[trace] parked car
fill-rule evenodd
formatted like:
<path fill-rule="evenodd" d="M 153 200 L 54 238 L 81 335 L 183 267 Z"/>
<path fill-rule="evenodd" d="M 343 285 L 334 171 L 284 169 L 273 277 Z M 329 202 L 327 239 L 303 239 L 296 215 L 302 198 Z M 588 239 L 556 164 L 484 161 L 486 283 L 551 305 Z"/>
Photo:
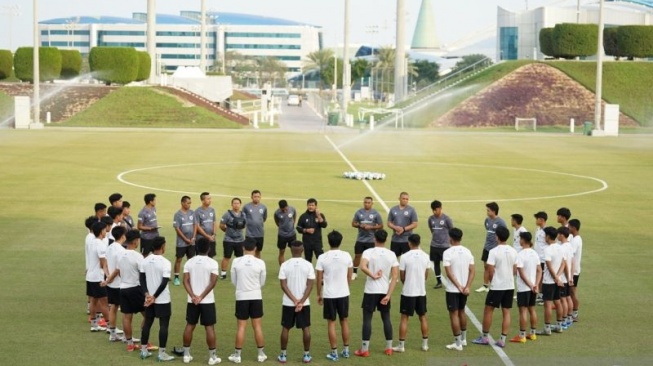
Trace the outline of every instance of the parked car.
<path fill-rule="evenodd" d="M 299 95 L 294 94 L 288 96 L 287 103 L 288 106 L 301 106 L 301 100 L 299 96 Z"/>

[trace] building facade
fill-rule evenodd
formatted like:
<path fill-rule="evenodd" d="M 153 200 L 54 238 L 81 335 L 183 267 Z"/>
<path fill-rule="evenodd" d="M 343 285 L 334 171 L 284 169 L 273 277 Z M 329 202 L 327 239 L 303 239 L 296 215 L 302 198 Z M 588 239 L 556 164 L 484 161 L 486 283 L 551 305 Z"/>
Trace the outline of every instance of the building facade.
<path fill-rule="evenodd" d="M 544 59 L 545 55 L 540 52 L 539 33 L 542 28 L 553 28 L 556 24 L 565 23 L 598 24 L 599 20 L 599 1 L 583 5 L 578 9 L 577 5 L 565 6 L 547 6 L 520 12 L 513 12 L 498 6 L 497 25 L 497 59 L 502 60 L 533 59 Z M 607 0 L 604 5 L 604 23 L 606 27 L 625 25 L 653 25 L 653 0 Z"/>
<path fill-rule="evenodd" d="M 223 63 L 225 52 L 234 51 L 249 57 L 273 57 L 286 64 L 288 77 L 301 73 L 302 62 L 308 54 L 322 48 L 322 31 L 320 27 L 282 19 L 234 13 L 207 12 L 205 56 L 207 65 L 211 66 L 218 62 Z M 83 55 L 87 55 L 93 47 L 101 46 L 124 47 L 133 47 L 140 51 L 146 51 L 147 13 L 134 13 L 131 18 L 80 16 L 39 21 L 40 39 L 41 46 L 47 46 L 79 50 Z M 158 70 L 174 71 L 180 66 L 199 66 L 201 54 L 201 13 L 196 11 L 183 11 L 178 15 L 156 14 L 156 54 Z"/>

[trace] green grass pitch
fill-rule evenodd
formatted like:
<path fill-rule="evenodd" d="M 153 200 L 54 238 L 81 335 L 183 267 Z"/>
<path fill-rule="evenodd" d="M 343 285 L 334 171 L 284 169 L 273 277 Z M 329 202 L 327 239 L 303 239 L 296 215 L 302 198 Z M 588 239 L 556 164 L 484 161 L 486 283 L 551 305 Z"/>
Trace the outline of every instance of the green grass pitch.
<path fill-rule="evenodd" d="M 355 229 L 351 228 L 351 216 L 371 192 L 363 182 L 341 178 L 342 172 L 353 170 L 329 142 L 329 138 L 357 170 L 385 172 L 387 180 L 368 182 L 383 202 L 375 201 L 375 208 L 386 215 L 383 205 L 394 206 L 401 191 L 409 191 L 412 205 L 418 210 L 420 225 L 416 231 L 428 240 L 427 217 L 431 214 L 429 204 L 434 198 L 444 202 L 444 210 L 464 232 L 463 242 L 477 258 L 475 289 L 482 281 L 480 256 L 484 235 L 485 202 L 497 200 L 502 218 L 509 219 L 511 213 L 522 213 L 527 229 L 534 229 L 532 214 L 542 209 L 549 213 L 549 224 L 555 225 L 555 210 L 566 205 L 582 223 L 584 254 L 580 285 L 581 321 L 565 333 L 523 344 L 508 344 L 504 351 L 514 365 L 536 365 L 562 362 L 578 365 L 644 365 L 653 362 L 650 339 L 653 292 L 651 265 L 653 254 L 650 230 L 653 170 L 653 139 L 644 135 L 613 138 L 593 138 L 561 134 L 463 133 L 416 131 L 334 135 L 249 131 L 44 129 L 40 131 L 0 131 L 0 199 L 4 205 L 0 213 L 0 321 L 3 333 L 0 349 L 0 365 L 141 365 L 155 360 L 141 361 L 136 353 L 127 353 L 123 344 L 110 344 L 106 335 L 90 333 L 85 313 L 83 221 L 96 202 L 106 202 L 109 194 L 120 191 L 131 204 L 134 218 L 142 206 L 144 193 L 157 193 L 159 221 L 170 244 L 165 257 L 174 258 L 174 232 L 170 223 L 183 193 L 192 196 L 194 209 L 199 203 L 199 193 L 206 190 L 213 194 L 213 206 L 220 215 L 228 208 L 231 197 L 240 197 L 247 203 L 251 189 L 260 189 L 271 213 L 280 199 L 285 198 L 302 213 L 307 198 L 316 197 L 330 227 L 345 234 L 343 248 L 353 253 Z M 431 351 L 422 353 L 417 319 L 410 321 L 406 353 L 385 357 L 381 322 L 377 314 L 374 319 L 370 358 L 341 360 L 340 364 L 495 365 L 504 364 L 492 348 L 470 344 L 462 353 L 444 349 L 452 338 L 442 290 L 434 290 L 431 276 L 428 293 Z M 276 229 L 271 218 L 266 225 L 266 241 L 263 257 L 268 267 L 268 281 L 264 288 L 266 351 L 272 364 L 279 350 L 281 292 L 277 277 Z M 233 287 L 226 281 L 217 282 L 218 324 L 216 328 L 219 355 L 224 361 L 233 348 L 235 328 Z M 312 352 L 315 364 L 328 364 L 326 325 L 312 293 Z M 185 308 L 184 287 L 172 287 L 173 311 L 168 346 L 181 345 Z M 351 351 L 360 347 L 362 282 L 361 277 L 351 285 Z M 196 329 L 192 350 L 197 365 L 208 360 L 202 329 Z M 300 364 L 302 352 L 300 330 L 290 332 L 289 363 Z M 252 331 L 248 329 L 242 363 L 254 365 L 256 356 Z M 467 305 L 480 320 L 485 295 L 473 293 Z M 395 342 L 398 336 L 400 286 L 396 289 L 392 308 Z M 498 337 L 500 324 L 499 312 L 495 312 L 491 334 Z M 469 322 L 468 340 L 478 336 L 478 330 Z M 518 331 L 515 309 L 510 338 Z M 151 341 L 157 343 L 156 322 Z"/>

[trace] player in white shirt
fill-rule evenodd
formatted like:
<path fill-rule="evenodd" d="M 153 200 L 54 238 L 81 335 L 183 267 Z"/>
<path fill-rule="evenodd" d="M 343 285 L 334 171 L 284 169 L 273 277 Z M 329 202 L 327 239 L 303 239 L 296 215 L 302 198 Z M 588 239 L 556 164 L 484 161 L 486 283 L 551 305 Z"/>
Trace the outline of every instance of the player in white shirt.
<path fill-rule="evenodd" d="M 113 342 L 120 341 L 122 337 L 118 337 L 117 334 L 123 334 L 122 330 L 116 328 L 117 313 L 120 302 L 120 276 L 115 280 L 107 285 L 107 290 L 109 309 L 109 328 L 110 334 L 109 341 Z M 125 235 L 127 230 L 122 226 L 117 226 L 112 229 L 112 235 L 115 239 L 115 241 L 107 247 L 106 257 L 108 270 L 110 274 L 114 272 L 120 259 L 125 252 L 124 243 L 126 239 Z M 112 206 L 109 208 L 116 208 Z"/>
<path fill-rule="evenodd" d="M 422 343 L 421 350 L 428 351 L 428 345 L 429 329 L 427 316 L 426 281 L 428 277 L 429 270 L 432 270 L 433 264 L 430 259 L 430 256 L 420 249 L 421 237 L 417 234 L 411 234 L 408 238 L 409 248 L 410 250 L 402 255 L 399 262 L 400 279 L 403 284 L 401 295 L 400 310 L 401 315 L 399 331 L 399 345 L 391 349 L 396 352 L 405 352 L 405 341 L 408 330 L 408 319 L 417 313 L 420 323 L 422 338 Z"/>
<path fill-rule="evenodd" d="M 183 335 L 183 362 L 188 363 L 193 360 L 190 351 L 193 333 L 198 322 L 205 327 L 206 341 L 209 351 L 208 365 L 220 364 L 221 360 L 216 353 L 216 343 L 215 326 L 217 319 L 215 303 L 214 290 L 219 274 L 218 262 L 208 256 L 211 241 L 204 237 L 200 237 L 195 244 L 197 255 L 187 260 L 183 268 L 184 275 L 183 280 L 184 287 L 187 293 L 186 319 L 187 323 Z"/>
<path fill-rule="evenodd" d="M 455 228 L 449 229 L 450 245 L 452 246 L 443 253 L 443 265 L 448 280 L 446 282 L 446 303 L 450 318 L 451 326 L 454 337 L 454 343 L 447 345 L 447 349 L 462 351 L 463 347 L 467 345 L 466 338 L 467 318 L 465 312 L 466 303 L 470 292 L 470 288 L 475 276 L 474 257 L 469 249 L 461 245 L 463 234 L 462 230 Z"/>
<path fill-rule="evenodd" d="M 536 228 L 534 247 L 535 251 L 537 252 L 540 259 L 540 263 L 543 273 L 545 269 L 545 250 L 548 246 L 545 237 L 546 236 L 544 230 L 548 217 L 547 213 L 543 211 L 540 211 L 534 214 L 535 222 L 537 229 Z M 542 282 L 541 281 L 538 295 L 537 293 L 536 304 L 539 305 L 544 305 L 542 286 Z"/>
<path fill-rule="evenodd" d="M 557 239 L 564 253 L 565 269 L 561 277 L 561 279 L 564 285 L 564 289 L 561 289 L 561 303 L 563 318 L 562 329 L 568 329 L 573 324 L 572 313 L 573 304 L 570 293 L 570 288 L 573 284 L 572 270 L 574 253 L 573 252 L 573 248 L 568 239 L 571 235 L 568 227 L 562 226 L 558 228 L 558 235 Z"/>
<path fill-rule="evenodd" d="M 287 348 L 290 329 L 294 327 L 302 329 L 304 350 L 303 363 L 310 363 L 312 359 L 310 352 L 311 337 L 310 330 L 310 302 L 309 297 L 312 290 L 315 279 L 315 272 L 310 262 L 302 257 L 304 246 L 303 242 L 295 240 L 291 245 L 291 251 L 292 257 L 282 263 L 279 272 L 280 285 L 283 292 L 282 305 L 282 316 L 281 323 L 282 327 L 280 339 L 281 352 L 277 359 L 281 363 L 287 363 Z"/>
<path fill-rule="evenodd" d="M 174 360 L 174 357 L 167 354 L 166 349 L 168 334 L 168 330 L 171 314 L 171 298 L 168 283 L 170 280 L 172 268 L 172 263 L 162 255 L 165 253 L 166 241 L 164 237 L 158 236 L 152 240 L 152 254 L 147 256 L 143 261 L 141 265 L 140 274 L 141 286 L 145 293 L 145 321 L 143 325 L 141 340 L 141 358 L 144 359 L 152 355 L 148 351 L 148 342 L 151 328 L 155 318 L 159 318 L 159 352 L 156 360 L 161 362 Z"/>
<path fill-rule="evenodd" d="M 350 286 L 353 274 L 353 261 L 350 254 L 339 249 L 343 239 L 342 234 L 334 230 L 327 235 L 330 249 L 318 258 L 316 268 L 317 299 L 319 304 L 323 306 L 323 318 L 327 320 L 328 330 L 328 335 L 331 351 L 326 357 L 332 361 L 338 361 L 336 326 L 336 320 L 339 316 L 343 343 L 342 358 L 349 358 L 349 340 L 350 332 L 348 319 L 349 307 Z"/>
<path fill-rule="evenodd" d="M 542 270 L 540 264 L 539 257 L 536 251 L 532 249 L 532 235 L 526 231 L 519 234 L 522 248 L 517 257 L 517 269 L 518 273 L 517 280 L 517 301 L 519 312 L 519 321 L 520 329 L 519 333 L 509 341 L 517 343 L 525 343 L 526 339 L 533 340 L 537 340 L 536 331 L 538 320 L 535 308 L 536 296 L 542 276 Z M 530 333 L 526 335 L 527 319 L 530 314 Z"/>
<path fill-rule="evenodd" d="M 388 233 L 381 229 L 375 232 L 375 247 L 364 251 L 359 269 L 367 276 L 364 288 L 364 294 L 362 304 L 363 313 L 362 336 L 362 347 L 354 352 L 355 356 L 366 357 L 370 356 L 369 346 L 372 330 L 372 317 L 377 308 L 381 314 L 386 342 L 385 355 L 392 355 L 393 330 L 390 315 L 391 297 L 397 282 L 399 273 L 398 269 L 399 265 L 395 253 L 385 247 Z"/>
<path fill-rule="evenodd" d="M 560 288 L 564 285 L 560 277 L 565 269 L 564 254 L 561 247 L 556 241 L 558 234 L 556 228 L 548 226 L 544 230 L 546 235 L 545 238 L 548 246 L 545 252 L 545 266 L 542 279 L 542 288 L 544 303 L 544 317 L 545 327 L 543 331 L 536 334 L 541 335 L 551 335 L 552 330 L 558 332 L 562 332 L 562 319 L 563 315 L 561 306 L 560 295 Z M 555 305 L 558 322 L 558 327 L 553 328 L 551 325 L 552 311 Z"/>
<path fill-rule="evenodd" d="M 266 276 L 266 266 L 264 261 L 255 257 L 256 243 L 252 238 L 246 238 L 243 245 L 244 255 L 240 257 L 235 258 L 232 264 L 230 272 L 231 280 L 236 289 L 235 293 L 236 305 L 235 313 L 237 320 L 237 330 L 235 344 L 235 351 L 227 358 L 235 363 L 241 363 L 241 351 L 244 343 L 245 331 L 247 320 L 251 318 L 252 326 L 254 330 L 255 341 L 258 349 L 258 362 L 264 362 L 267 358 L 264 352 L 264 337 L 262 329 L 263 304 L 261 287 L 265 284 Z"/>
<path fill-rule="evenodd" d="M 573 263 L 573 284 L 570 288 L 573 307 L 572 308 L 572 318 L 573 322 L 577 322 L 578 320 L 579 301 L 577 295 L 577 288 L 581 270 L 582 251 L 583 243 L 582 239 L 579 233 L 581 225 L 581 222 L 577 219 L 569 220 L 569 226 L 570 232 L 573 236 L 571 243 L 574 252 Z"/>
<path fill-rule="evenodd" d="M 85 252 L 87 266 L 86 277 L 86 284 L 87 294 L 90 298 L 90 313 L 93 317 L 90 330 L 93 332 L 106 331 L 105 327 L 98 325 L 99 319 L 98 313 L 100 313 L 107 319 L 109 319 L 107 297 L 107 293 L 106 289 L 100 286 L 101 283 L 108 274 L 106 259 L 106 241 L 105 241 L 107 225 L 102 222 L 94 222 L 91 227 L 94 237 L 86 241 Z"/>
<path fill-rule="evenodd" d="M 490 344 L 488 337 L 492 322 L 492 316 L 495 308 L 501 308 L 503 319 L 500 339 L 495 342 L 495 346 L 504 348 L 511 321 L 510 316 L 510 309 L 512 308 L 514 291 L 514 277 L 516 273 L 516 263 L 517 253 L 514 248 L 505 244 L 510 234 L 508 229 L 503 226 L 498 226 L 495 231 L 498 244 L 495 248 L 490 250 L 486 264 L 490 281 L 490 289 L 486 297 L 483 319 L 483 325 L 482 334 L 472 342 L 476 344 L 486 345 Z"/>
<path fill-rule="evenodd" d="M 523 216 L 520 214 L 511 214 L 511 225 L 513 228 L 513 248 L 519 253 L 522 249 L 520 241 L 520 233 L 527 232 L 529 231 L 522 225 L 523 221 Z"/>
<path fill-rule="evenodd" d="M 127 351 L 132 353 L 136 348 L 134 344 L 140 340 L 133 338 L 133 314 L 140 313 L 144 316 L 144 304 L 145 300 L 144 293 L 140 284 L 140 269 L 143 259 L 142 254 L 137 250 L 140 244 L 140 232 L 137 230 L 130 230 L 125 234 L 126 240 L 127 248 L 119 259 L 115 269 L 103 283 L 104 285 L 114 283 L 116 278 L 120 278 L 120 309 L 123 316 L 124 339 L 127 343 Z"/>

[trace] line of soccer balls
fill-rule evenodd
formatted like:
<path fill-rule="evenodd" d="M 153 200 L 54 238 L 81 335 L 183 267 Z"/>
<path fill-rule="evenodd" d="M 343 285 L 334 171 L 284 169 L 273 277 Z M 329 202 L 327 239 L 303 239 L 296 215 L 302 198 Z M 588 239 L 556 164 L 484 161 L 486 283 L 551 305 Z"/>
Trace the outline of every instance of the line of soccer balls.
<path fill-rule="evenodd" d="M 374 172 L 369 172 L 347 171 L 343 173 L 343 177 L 348 179 L 365 180 L 382 180 L 386 178 L 386 176 L 384 173 Z"/>

